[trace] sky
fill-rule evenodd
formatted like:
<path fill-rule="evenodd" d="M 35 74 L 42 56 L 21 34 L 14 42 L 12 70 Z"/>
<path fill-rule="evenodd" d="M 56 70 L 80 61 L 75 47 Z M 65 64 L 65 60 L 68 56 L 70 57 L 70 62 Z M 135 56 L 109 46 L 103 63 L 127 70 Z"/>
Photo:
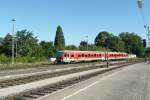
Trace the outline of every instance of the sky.
<path fill-rule="evenodd" d="M 102 31 L 106 31 L 110 32 L 115 35 L 117 35 L 122 32 L 134 32 L 143 38 L 146 38 L 146 33 L 143 27 L 143 21 L 138 8 L 137 5 L 137 0 L 0 0 L 0 37 L 4 37 L 7 33 L 12 33 L 12 18 L 16 18 L 15 27 L 15 31 L 26 29 L 33 32 L 35 37 L 36 36 L 41 42 L 41 40 L 50 41 L 54 41 L 56 30 L 59 24 L 62 28 L 64 33 L 65 39 L 67 45 L 70 44 L 79 45 L 80 41 L 85 40 L 88 38 L 89 43 L 94 43 L 94 40 L 98 33 Z M 148 10 L 149 10 L 150 0 L 144 0 L 143 9 L 144 15 L 147 22 L 150 22 L 150 14 Z"/>

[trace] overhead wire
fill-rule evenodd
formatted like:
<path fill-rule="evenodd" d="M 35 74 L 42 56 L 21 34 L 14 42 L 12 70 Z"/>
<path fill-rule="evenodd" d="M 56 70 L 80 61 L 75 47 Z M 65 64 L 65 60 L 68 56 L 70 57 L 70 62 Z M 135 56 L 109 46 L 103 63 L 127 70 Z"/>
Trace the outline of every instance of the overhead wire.
<path fill-rule="evenodd" d="M 143 21 L 145 31 L 147 32 L 148 40 L 148 47 L 150 44 L 150 32 L 149 25 L 145 17 L 145 15 L 143 9 L 143 0 L 137 0 L 137 3 L 139 11 Z"/>
<path fill-rule="evenodd" d="M 145 24 L 147 27 L 147 21 L 144 14 L 143 7 L 143 0 L 137 0 L 137 4 L 138 6 L 139 12 L 142 18 L 144 26 L 145 28 Z"/>

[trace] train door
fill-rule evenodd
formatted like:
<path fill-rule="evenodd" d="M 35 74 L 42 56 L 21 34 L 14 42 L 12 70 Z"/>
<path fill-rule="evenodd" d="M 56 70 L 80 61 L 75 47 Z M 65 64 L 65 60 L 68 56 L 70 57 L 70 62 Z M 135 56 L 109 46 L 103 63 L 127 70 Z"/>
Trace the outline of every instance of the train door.
<path fill-rule="evenodd" d="M 71 53 L 67 52 L 65 54 L 65 63 L 70 63 L 70 54 Z"/>
<path fill-rule="evenodd" d="M 105 55 L 106 57 L 105 52 L 102 53 L 100 53 L 100 57 L 104 62 L 105 59 Z"/>
<path fill-rule="evenodd" d="M 71 61 L 74 62 L 75 60 L 75 53 L 72 52 L 71 55 Z"/>

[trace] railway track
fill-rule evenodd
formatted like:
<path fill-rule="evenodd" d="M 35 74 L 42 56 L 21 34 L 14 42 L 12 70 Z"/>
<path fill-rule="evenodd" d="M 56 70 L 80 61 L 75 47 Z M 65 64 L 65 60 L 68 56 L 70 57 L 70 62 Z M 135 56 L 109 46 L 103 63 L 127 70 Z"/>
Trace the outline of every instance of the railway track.
<path fill-rule="evenodd" d="M 84 66 L 92 64 L 95 64 L 99 62 L 94 62 L 92 63 L 83 63 L 69 64 L 47 64 L 33 65 L 15 65 L 11 66 L 11 69 L 7 69 L 7 66 L 5 65 L 1 68 L 0 66 L 0 76 L 11 75 L 21 74 L 30 73 L 42 71 L 51 70 L 63 68 L 69 68 L 73 66 L 73 67 Z M 19 67 L 14 67 L 17 66 Z M 102 61 L 101 63 L 103 63 Z M 10 66 L 9 64 L 8 66 Z"/>
<path fill-rule="evenodd" d="M 57 77 L 63 75 L 74 73 L 88 70 L 99 68 L 106 67 L 106 65 L 104 64 L 102 65 L 92 65 L 88 67 L 84 67 L 80 68 L 76 67 L 78 68 L 74 68 L 69 70 L 65 70 L 60 72 L 58 71 L 50 73 L 46 73 L 35 75 L 28 76 L 24 77 L 21 77 L 13 79 L 1 80 L 0 83 L 0 88 L 6 88 L 12 86 L 19 85 L 32 82 L 37 81 L 48 78 Z M 115 65 L 115 64 L 119 65 L 117 64 L 122 64 L 125 62 L 120 62 L 122 63 L 114 63 L 109 65 Z"/>
<path fill-rule="evenodd" d="M 136 63 L 138 62 L 133 62 L 131 63 L 123 63 L 121 64 L 117 67 L 112 68 L 102 71 L 101 71 L 94 73 L 84 76 L 78 77 L 65 81 L 60 82 L 56 84 L 50 85 L 40 88 L 32 90 L 27 91 L 23 93 L 18 94 L 14 96 L 10 96 L 4 99 L 5 100 L 33 100 L 38 98 L 47 94 L 53 93 L 53 92 L 64 88 L 74 84 L 80 82 L 89 78 L 97 75 L 101 73 L 103 73 L 107 71 L 110 71 L 115 69 L 122 68 L 124 66 L 125 66 Z M 98 68 L 100 67 L 96 67 L 94 68 Z M 104 67 L 107 65 L 103 66 Z M 91 69 L 86 69 L 89 70 Z M 81 69 L 80 70 L 81 72 Z"/>

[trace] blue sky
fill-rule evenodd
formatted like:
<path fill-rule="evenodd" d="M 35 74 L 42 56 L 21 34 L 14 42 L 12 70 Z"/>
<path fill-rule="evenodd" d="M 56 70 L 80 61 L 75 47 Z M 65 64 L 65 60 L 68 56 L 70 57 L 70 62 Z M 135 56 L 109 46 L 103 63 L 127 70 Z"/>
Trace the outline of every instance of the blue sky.
<path fill-rule="evenodd" d="M 137 7 L 136 0 L 0 0 L 0 37 L 4 37 L 7 33 L 11 33 L 12 31 L 12 24 L 11 20 L 12 18 L 16 18 L 17 20 L 15 26 L 16 24 L 15 30 L 19 30 L 26 29 L 32 31 L 34 34 L 34 36 L 37 36 L 39 40 L 54 41 L 55 34 L 57 26 L 60 25 L 62 26 L 64 34 L 66 40 L 66 44 L 73 44 L 77 45 L 79 44 L 81 40 L 86 40 L 86 36 L 88 35 L 89 42 L 93 44 L 95 36 L 101 31 L 106 31 L 111 32 L 115 35 L 117 35 L 121 32 L 134 32 L 143 37 L 144 38 L 146 38 L 145 32 L 143 26 L 143 22 Z M 143 8 L 144 10 L 145 18 L 146 18 L 149 23 L 150 21 L 150 15 L 148 6 L 150 5 L 150 1 L 148 0 L 144 0 Z"/>

